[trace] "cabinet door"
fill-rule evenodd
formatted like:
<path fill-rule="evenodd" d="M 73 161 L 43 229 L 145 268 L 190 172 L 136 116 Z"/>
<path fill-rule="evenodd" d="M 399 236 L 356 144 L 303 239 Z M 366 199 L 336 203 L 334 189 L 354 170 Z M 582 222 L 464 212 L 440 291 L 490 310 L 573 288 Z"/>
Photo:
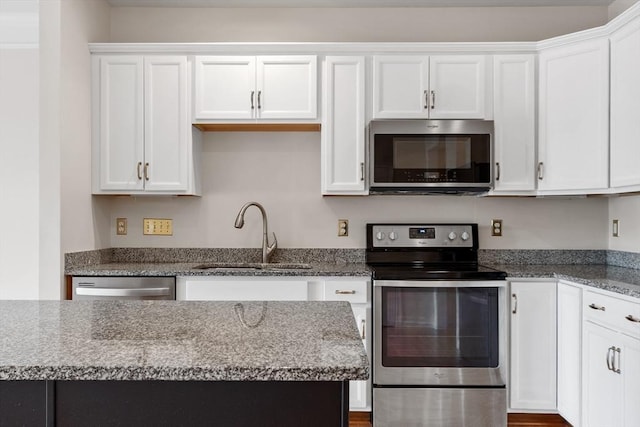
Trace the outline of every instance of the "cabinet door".
<path fill-rule="evenodd" d="M 580 426 L 581 397 L 581 375 L 582 313 L 581 309 L 582 303 L 582 288 L 560 282 L 558 286 L 557 293 L 558 318 L 557 331 L 558 335 L 557 339 L 558 351 L 557 361 L 558 365 L 557 391 L 558 409 L 559 414 L 573 426 Z"/>
<path fill-rule="evenodd" d="M 556 282 L 511 282 L 511 326 L 510 331 L 511 343 L 510 408 L 517 410 L 547 410 L 554 411 L 556 407 Z"/>
<path fill-rule="evenodd" d="M 620 356 L 621 373 L 623 384 L 622 394 L 623 402 L 623 413 L 624 421 L 622 425 L 625 427 L 636 427 L 640 426 L 640 404 L 638 404 L 638 399 L 640 395 L 640 340 L 628 337 L 624 337 L 623 346 Z"/>
<path fill-rule="evenodd" d="M 145 58 L 145 157 L 144 174 L 146 191 L 166 191 L 179 192 L 188 190 L 190 156 L 189 144 L 191 123 L 189 119 L 188 87 L 188 70 L 186 56 L 156 56 Z"/>
<path fill-rule="evenodd" d="M 584 328 L 583 367 L 583 427 L 622 427 L 622 407 L 621 394 L 622 376 L 610 369 L 611 364 L 612 348 L 617 346 L 620 340 L 615 332 L 590 322 L 585 322 Z"/>
<path fill-rule="evenodd" d="M 640 110 L 640 58 L 640 19 L 637 19 L 611 35 L 611 104 L 610 108 L 611 132 L 610 150 L 611 156 L 611 187 L 621 187 L 635 185 L 640 185 L 640 122 L 638 114 Z"/>
<path fill-rule="evenodd" d="M 357 411 L 370 410 L 370 380 L 363 380 L 361 381 L 350 381 L 350 411 Z M 363 340 L 363 344 L 369 355 L 370 355 L 370 351 L 367 345 L 369 338 L 369 334 L 367 330 L 368 325 L 367 318 L 367 309 L 366 304 L 351 304 L 357 326 Z"/>
<path fill-rule="evenodd" d="M 237 56 L 196 56 L 195 61 L 195 94 L 194 119 L 254 119 L 256 110 L 255 75 L 255 57 Z"/>
<path fill-rule="evenodd" d="M 374 56 L 373 61 L 373 78 L 374 82 L 373 95 L 373 119 L 400 118 L 428 118 L 428 88 L 429 57 L 423 56 Z"/>
<path fill-rule="evenodd" d="M 429 66 L 429 89 L 430 93 L 429 116 L 433 119 L 481 119 L 485 117 L 485 88 L 486 60 L 484 55 L 454 56 L 431 56 Z"/>
<path fill-rule="evenodd" d="M 574 194 L 600 191 L 608 187 L 608 154 L 609 76 L 608 39 L 596 39 L 543 51 L 540 55 L 539 134 L 539 171 L 538 190 L 564 190 Z"/>
<path fill-rule="evenodd" d="M 365 194 L 365 62 L 364 57 L 327 57 L 325 62 L 322 135 L 322 147 L 321 151 L 322 165 L 322 194 Z"/>
<path fill-rule="evenodd" d="M 303 280 L 284 280 L 263 278 L 231 277 L 210 278 L 204 277 L 178 277 L 176 283 L 176 295 L 178 300 L 223 301 L 306 301 L 308 293 L 307 282 Z"/>
<path fill-rule="evenodd" d="M 495 183 L 494 192 L 525 191 L 535 190 L 535 166 L 536 162 L 535 147 L 535 55 L 496 55 L 493 60 L 494 78 L 494 115 Z"/>
<path fill-rule="evenodd" d="M 264 119 L 317 119 L 317 61 L 316 56 L 300 56 L 257 56 L 257 85 L 256 106 L 259 118 Z"/>
<path fill-rule="evenodd" d="M 139 56 L 96 56 L 94 60 L 94 76 L 97 80 L 99 106 L 93 112 L 99 117 L 93 122 L 98 124 L 98 175 L 95 179 L 99 181 L 96 191 L 120 190 L 143 190 L 142 172 L 144 160 L 144 113 L 143 58 Z"/>

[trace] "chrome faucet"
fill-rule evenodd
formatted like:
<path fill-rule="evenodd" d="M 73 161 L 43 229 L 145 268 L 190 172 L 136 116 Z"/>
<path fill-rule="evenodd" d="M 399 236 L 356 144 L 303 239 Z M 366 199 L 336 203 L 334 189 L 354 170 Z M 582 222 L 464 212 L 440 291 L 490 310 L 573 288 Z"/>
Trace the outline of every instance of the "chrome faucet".
<path fill-rule="evenodd" d="M 272 253 L 277 247 L 277 241 L 275 233 L 273 233 L 273 243 L 269 246 L 268 237 L 268 229 L 266 212 L 262 205 L 256 202 L 248 202 L 241 208 L 236 218 L 234 226 L 238 229 L 243 227 L 244 223 L 244 215 L 247 209 L 251 206 L 256 206 L 261 211 L 263 223 L 262 259 L 262 263 L 268 263 Z"/>

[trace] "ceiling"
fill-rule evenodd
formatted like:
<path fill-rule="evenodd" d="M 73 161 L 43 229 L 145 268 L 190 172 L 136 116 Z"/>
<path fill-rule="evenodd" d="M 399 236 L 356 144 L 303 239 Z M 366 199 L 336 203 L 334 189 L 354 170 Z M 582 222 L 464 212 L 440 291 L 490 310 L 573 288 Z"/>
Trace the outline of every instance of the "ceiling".
<path fill-rule="evenodd" d="M 110 5 L 116 7 L 216 7 L 227 8 L 262 7 L 266 8 L 273 7 L 409 7 L 474 7 L 553 6 L 608 6 L 614 0 L 107 0 Z"/>

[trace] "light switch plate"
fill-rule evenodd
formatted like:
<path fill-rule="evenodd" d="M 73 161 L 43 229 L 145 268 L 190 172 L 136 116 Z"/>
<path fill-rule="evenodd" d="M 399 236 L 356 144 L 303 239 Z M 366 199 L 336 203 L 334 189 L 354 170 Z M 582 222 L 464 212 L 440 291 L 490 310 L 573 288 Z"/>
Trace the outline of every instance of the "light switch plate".
<path fill-rule="evenodd" d="M 615 237 L 619 237 L 620 235 L 620 221 L 617 219 L 613 219 L 612 224 L 612 236 Z"/>
<path fill-rule="evenodd" d="M 172 219 L 154 218 L 143 218 L 143 235 L 157 235 L 170 236 L 173 234 L 172 227 Z"/>

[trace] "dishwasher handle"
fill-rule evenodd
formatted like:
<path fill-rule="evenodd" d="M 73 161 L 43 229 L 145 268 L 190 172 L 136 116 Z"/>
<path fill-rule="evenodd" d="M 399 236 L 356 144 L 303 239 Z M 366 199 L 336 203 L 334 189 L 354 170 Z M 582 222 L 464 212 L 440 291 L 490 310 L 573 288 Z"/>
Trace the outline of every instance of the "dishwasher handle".
<path fill-rule="evenodd" d="M 76 287 L 76 295 L 107 297 L 139 297 L 162 296 L 169 296 L 171 293 L 171 289 L 167 287 L 155 288 L 125 288 L 91 287 Z"/>

